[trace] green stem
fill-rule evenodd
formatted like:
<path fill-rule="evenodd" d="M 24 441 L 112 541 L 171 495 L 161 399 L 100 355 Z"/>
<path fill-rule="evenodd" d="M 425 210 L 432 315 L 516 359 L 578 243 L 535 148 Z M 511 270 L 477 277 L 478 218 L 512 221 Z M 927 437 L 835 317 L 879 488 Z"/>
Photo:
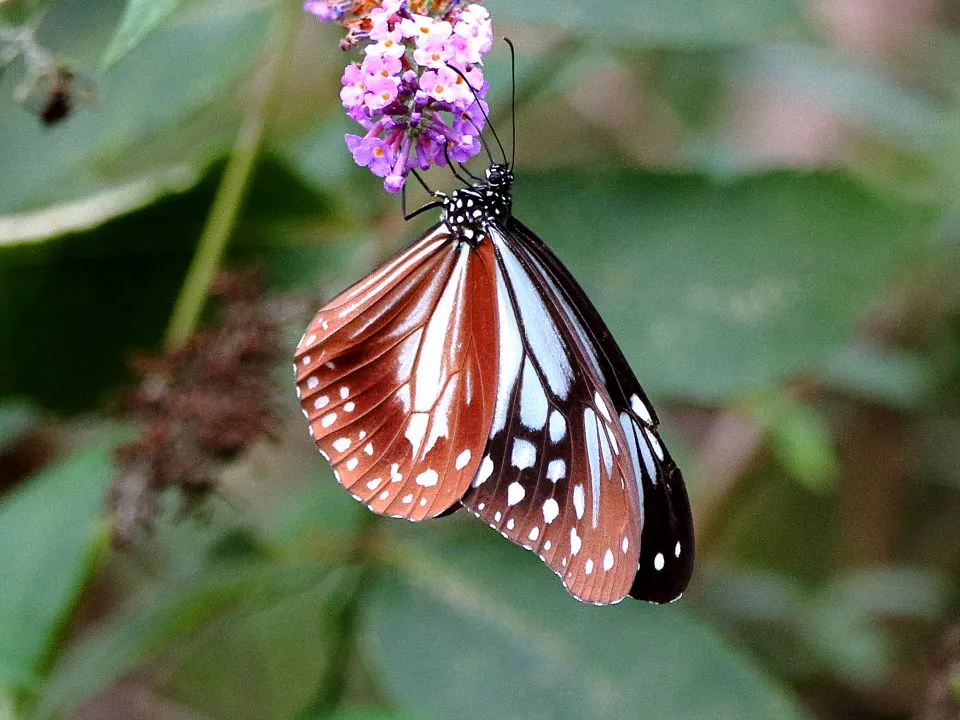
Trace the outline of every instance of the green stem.
<path fill-rule="evenodd" d="M 263 60 L 262 69 L 255 81 L 256 89 L 244 115 L 232 151 L 195 253 L 169 322 L 165 338 L 165 345 L 168 350 L 180 347 L 195 330 L 212 281 L 221 262 L 225 248 L 242 206 L 242 202 L 253 172 L 267 122 L 275 103 L 279 86 L 278 78 L 295 28 L 302 12 L 299 3 L 290 2 L 278 9 L 262 52 Z"/>

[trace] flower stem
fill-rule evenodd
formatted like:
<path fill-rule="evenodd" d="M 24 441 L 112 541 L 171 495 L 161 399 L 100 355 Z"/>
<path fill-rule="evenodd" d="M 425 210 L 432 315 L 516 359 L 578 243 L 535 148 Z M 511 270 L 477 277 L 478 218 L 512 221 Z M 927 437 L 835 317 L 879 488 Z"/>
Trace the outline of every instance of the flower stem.
<path fill-rule="evenodd" d="M 176 302 L 166 331 L 165 347 L 170 350 L 180 347 L 195 330 L 206 300 L 211 283 L 221 262 L 226 245 L 241 209 L 245 193 L 251 179 L 268 119 L 275 104 L 284 55 L 291 42 L 301 11 L 298 3 L 284 3 L 276 12 L 271 29 L 262 50 L 262 70 L 255 79 L 251 100 L 243 116 L 235 142 L 190 266 Z"/>

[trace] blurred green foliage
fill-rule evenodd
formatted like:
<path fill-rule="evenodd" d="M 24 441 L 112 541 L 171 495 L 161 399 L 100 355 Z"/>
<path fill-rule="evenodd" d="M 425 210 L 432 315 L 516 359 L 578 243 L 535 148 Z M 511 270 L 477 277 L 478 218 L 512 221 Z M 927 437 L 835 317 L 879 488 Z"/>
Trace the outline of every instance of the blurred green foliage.
<path fill-rule="evenodd" d="M 30 110 L 30 66 L 17 56 L 0 78 L 0 718 L 141 717 L 385 720 L 416 718 L 667 718 L 926 717 L 921 704 L 941 690 L 929 668 L 960 607 L 960 173 L 960 33 L 947 14 L 920 24 L 894 53 L 836 39 L 811 2 L 714 0 L 521 3 L 487 0 L 497 29 L 518 45 L 516 215 L 551 244 L 589 291 L 666 420 L 664 428 L 687 477 L 698 528 L 698 568 L 687 596 L 675 606 L 582 607 L 535 558 L 461 516 L 415 525 L 376 518 L 342 492 L 306 437 L 287 374 L 278 371 L 276 393 L 286 421 L 273 438 L 230 464 L 200 519 L 182 519 L 171 496 L 150 531 L 125 548 L 109 548 L 103 496 L 113 477 L 110 450 L 131 431 L 114 424 L 116 400 L 133 381 L 127 362 L 135 351 L 156 351 L 225 172 L 239 152 L 257 154 L 224 264 L 263 267 L 274 291 L 309 295 L 311 307 L 361 276 L 426 225 L 399 222 L 398 199 L 384 197 L 379 181 L 353 166 L 341 136 L 352 129 L 338 105 L 338 33 L 301 13 L 297 0 L 7 0 L 0 5 L 3 30 L 35 25 L 31 41 L 97 88 L 62 123 L 46 128 Z M 510 57 L 500 46 L 488 61 L 494 123 L 510 135 Z M 268 131 L 254 148 L 237 141 L 259 107 Z M 787 132 L 808 142 L 790 154 L 775 144 Z M 291 353 L 304 319 L 288 326 Z M 278 101 L 257 104 L 268 84 Z"/>

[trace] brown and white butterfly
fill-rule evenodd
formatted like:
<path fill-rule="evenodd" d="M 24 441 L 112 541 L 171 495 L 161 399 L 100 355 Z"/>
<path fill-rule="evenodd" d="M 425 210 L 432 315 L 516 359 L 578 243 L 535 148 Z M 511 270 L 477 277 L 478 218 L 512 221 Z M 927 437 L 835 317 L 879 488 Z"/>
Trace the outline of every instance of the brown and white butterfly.
<path fill-rule="evenodd" d="M 320 309 L 301 340 L 294 359 L 298 393 L 316 445 L 334 467 L 339 483 L 376 513 L 418 521 L 450 512 L 462 506 L 514 542 L 536 553 L 560 578 L 574 598 L 597 604 L 616 603 L 628 595 L 661 604 L 678 598 L 692 576 L 694 541 L 690 508 L 682 476 L 659 437 L 657 416 L 612 336 L 579 284 L 546 245 L 511 215 L 512 173 L 508 165 L 493 163 L 484 181 L 438 196 L 442 219 L 406 250 Z"/>

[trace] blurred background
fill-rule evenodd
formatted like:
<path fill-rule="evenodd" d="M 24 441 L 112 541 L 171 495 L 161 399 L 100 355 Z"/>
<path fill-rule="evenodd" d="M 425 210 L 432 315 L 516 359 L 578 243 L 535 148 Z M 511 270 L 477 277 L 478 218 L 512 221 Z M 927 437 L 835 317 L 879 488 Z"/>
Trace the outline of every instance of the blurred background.
<path fill-rule="evenodd" d="M 314 310 L 425 229 L 429 216 L 406 223 L 378 179 L 353 165 L 342 135 L 355 130 L 339 106 L 340 32 L 303 13 L 297 0 L 2 0 L 0 15 L 0 718 L 398 720 L 428 718 L 960 718 L 960 12 L 956 0 L 754 0 L 487 2 L 497 35 L 512 38 L 517 50 L 515 214 L 549 243 L 588 289 L 661 414 L 664 434 L 687 479 L 698 533 L 697 571 L 683 600 L 665 608 L 627 601 L 609 609 L 580 606 L 538 560 L 463 514 L 418 525 L 375 517 L 341 490 L 307 436 L 288 372 L 292 349 Z M 510 137 L 510 55 L 502 42 L 488 56 L 492 121 Z M 226 267 L 192 337 L 203 293 L 187 280 L 192 261 L 195 274 Z"/>

